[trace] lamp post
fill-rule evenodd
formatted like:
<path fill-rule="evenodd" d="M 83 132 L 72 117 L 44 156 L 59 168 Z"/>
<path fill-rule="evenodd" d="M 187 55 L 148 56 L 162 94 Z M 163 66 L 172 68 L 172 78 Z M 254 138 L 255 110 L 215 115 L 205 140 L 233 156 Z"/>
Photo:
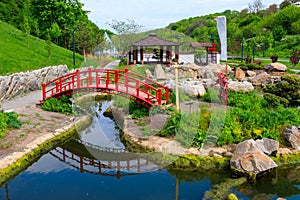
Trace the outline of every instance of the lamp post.
<path fill-rule="evenodd" d="M 175 87 L 176 103 L 176 109 L 179 113 L 180 110 L 179 99 L 179 91 L 178 84 L 179 86 L 178 75 L 179 77 L 178 70 L 179 66 L 180 65 L 176 64 L 174 65 L 173 65 L 175 72 Z"/>
<path fill-rule="evenodd" d="M 76 66 L 76 62 L 75 51 L 75 38 L 74 33 L 77 27 L 75 27 L 72 32 L 72 42 L 73 50 L 72 48 L 73 52 L 73 65 Z"/>

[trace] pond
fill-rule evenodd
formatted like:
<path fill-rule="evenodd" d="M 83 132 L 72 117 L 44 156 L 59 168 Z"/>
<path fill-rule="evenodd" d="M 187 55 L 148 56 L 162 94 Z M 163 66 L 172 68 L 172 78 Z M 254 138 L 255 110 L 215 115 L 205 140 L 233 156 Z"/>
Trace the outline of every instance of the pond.
<path fill-rule="evenodd" d="M 43 156 L 26 170 L 4 185 L 0 189 L 0 200 L 41 200 L 54 199 L 58 200 L 62 199 L 82 200 L 87 199 L 103 199 L 107 200 L 116 199 L 128 199 L 132 200 L 137 199 L 163 199 L 161 200 L 175 199 L 198 200 L 203 198 L 206 191 L 211 190 L 213 185 L 221 183 L 230 177 L 230 172 L 204 171 L 198 171 L 168 170 L 145 158 L 139 154 L 128 153 L 118 137 L 119 130 L 115 127 L 115 123 L 110 118 L 103 116 L 103 112 L 110 104 L 110 102 L 102 102 L 102 111 L 97 113 L 91 126 L 80 134 L 77 138 L 55 148 Z M 247 183 L 231 190 L 241 199 L 277 199 L 277 197 L 283 197 L 287 199 L 300 199 L 300 165 L 293 166 L 284 166 L 271 172 L 269 175 L 261 178 L 255 183 Z"/>

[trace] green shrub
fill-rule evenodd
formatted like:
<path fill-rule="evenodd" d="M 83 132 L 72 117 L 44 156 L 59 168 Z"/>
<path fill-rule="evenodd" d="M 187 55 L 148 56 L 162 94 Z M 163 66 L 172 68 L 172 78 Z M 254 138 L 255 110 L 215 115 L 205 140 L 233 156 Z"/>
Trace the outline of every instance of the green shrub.
<path fill-rule="evenodd" d="M 266 93 L 269 93 L 275 95 L 275 96 L 266 95 L 265 98 L 266 98 L 271 102 L 275 103 L 275 106 L 278 102 L 284 105 L 288 104 L 290 106 L 300 106 L 300 77 L 296 75 L 292 74 L 286 74 L 281 77 L 282 81 L 275 84 L 269 84 L 262 90 Z M 276 99 L 276 95 L 278 99 L 277 101 Z"/>
<path fill-rule="evenodd" d="M 43 110 L 54 112 L 57 112 L 65 114 L 72 114 L 72 103 L 70 99 L 71 98 L 67 96 L 63 96 L 63 97 L 59 99 L 55 98 L 50 98 L 45 101 L 41 106 Z"/>
<path fill-rule="evenodd" d="M 5 119 L 6 120 L 7 128 L 17 128 L 17 129 L 21 128 L 22 124 L 22 123 L 19 119 L 18 121 L 18 117 L 19 117 L 17 113 L 13 112 L 6 112 L 8 113 L 4 113 Z"/>
<path fill-rule="evenodd" d="M 0 138 L 3 138 L 5 135 L 6 130 L 7 130 L 6 120 L 5 116 L 3 112 L 0 112 Z"/>
<path fill-rule="evenodd" d="M 286 99 L 275 95 L 270 93 L 265 93 L 264 96 L 265 100 L 269 103 L 269 106 L 276 107 L 282 105 L 285 107 L 288 107 L 289 103 L 290 102 Z"/>

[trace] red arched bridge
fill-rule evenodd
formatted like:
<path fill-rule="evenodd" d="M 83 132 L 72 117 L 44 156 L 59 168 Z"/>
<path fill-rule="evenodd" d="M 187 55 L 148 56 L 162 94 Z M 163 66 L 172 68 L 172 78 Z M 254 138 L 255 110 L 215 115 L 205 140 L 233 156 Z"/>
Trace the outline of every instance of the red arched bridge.
<path fill-rule="evenodd" d="M 75 93 L 82 92 L 100 92 L 112 94 L 116 94 L 124 96 L 129 98 L 149 108 L 154 105 L 161 105 L 169 102 L 169 88 L 153 80 L 132 72 L 128 71 L 128 69 L 123 70 L 105 69 L 90 69 L 82 71 L 79 70 L 60 77 L 47 83 L 42 85 L 42 96 L 43 100 L 40 102 L 42 103 L 47 99 L 52 97 L 59 98 L 65 95 L 71 95 Z"/>

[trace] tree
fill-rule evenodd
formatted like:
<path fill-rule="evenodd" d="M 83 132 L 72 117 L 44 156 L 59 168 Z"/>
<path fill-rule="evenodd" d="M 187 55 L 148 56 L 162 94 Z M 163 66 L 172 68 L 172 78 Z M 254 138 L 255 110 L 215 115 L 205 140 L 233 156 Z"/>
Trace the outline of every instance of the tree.
<path fill-rule="evenodd" d="M 254 0 L 253 4 L 249 4 L 249 9 L 250 13 L 257 13 L 263 9 L 263 5 L 261 0 Z"/>
<path fill-rule="evenodd" d="M 128 51 L 128 45 L 127 43 L 127 47 L 125 43 L 132 42 L 130 38 L 130 34 L 131 35 L 138 32 L 143 26 L 138 24 L 136 24 L 134 20 L 127 19 L 127 21 L 120 21 L 113 19 L 112 22 L 107 22 L 107 23 L 111 28 L 117 32 L 119 39 L 120 44 L 119 49 L 120 53 L 124 53 L 127 49 Z"/>
<path fill-rule="evenodd" d="M 275 14 L 276 25 L 278 26 L 281 25 L 287 32 L 287 34 L 293 34 L 294 32 L 294 30 L 292 28 L 292 23 L 293 23 L 299 20 L 300 16 L 300 10 L 297 6 L 293 5 L 291 5 L 286 7 L 279 12 Z"/>
<path fill-rule="evenodd" d="M 58 39 L 58 44 L 67 48 L 69 48 L 69 43 L 71 36 L 71 34 L 76 25 L 83 21 L 87 19 L 87 12 L 82 10 L 83 4 L 76 0 L 31 0 L 31 11 L 33 14 L 33 18 L 37 20 L 40 32 L 40 36 L 43 40 L 47 38 L 47 30 L 51 28 L 54 23 L 56 23 L 61 31 L 61 35 Z"/>

